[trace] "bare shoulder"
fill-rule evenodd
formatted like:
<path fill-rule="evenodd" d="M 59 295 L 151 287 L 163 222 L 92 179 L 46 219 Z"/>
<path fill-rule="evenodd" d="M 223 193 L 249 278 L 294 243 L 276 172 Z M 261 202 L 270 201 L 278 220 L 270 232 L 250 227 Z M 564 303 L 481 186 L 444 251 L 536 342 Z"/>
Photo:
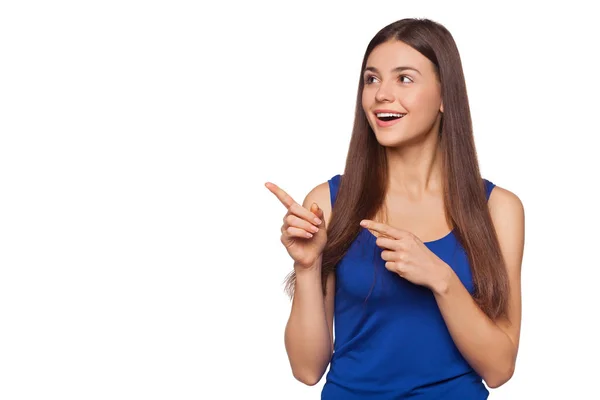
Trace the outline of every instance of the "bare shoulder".
<path fill-rule="evenodd" d="M 316 203 L 323 211 L 326 224 L 328 227 L 331 216 L 331 207 L 330 192 L 329 183 L 327 181 L 319 184 L 309 191 L 304 200 L 302 205 L 309 210 L 312 203 Z"/>
<path fill-rule="evenodd" d="M 499 220 L 505 218 L 514 222 L 518 222 L 518 220 L 524 218 L 524 207 L 522 201 L 516 194 L 509 190 L 497 185 L 492 190 L 488 202 L 488 206 L 494 220 L 498 219 L 498 222 L 502 222 Z"/>
<path fill-rule="evenodd" d="M 520 270 L 524 247 L 525 231 L 525 216 L 523 203 L 517 195 L 508 189 L 499 186 L 495 186 L 492 191 L 488 203 L 490 213 L 499 242 L 510 269 L 516 270 Z"/>

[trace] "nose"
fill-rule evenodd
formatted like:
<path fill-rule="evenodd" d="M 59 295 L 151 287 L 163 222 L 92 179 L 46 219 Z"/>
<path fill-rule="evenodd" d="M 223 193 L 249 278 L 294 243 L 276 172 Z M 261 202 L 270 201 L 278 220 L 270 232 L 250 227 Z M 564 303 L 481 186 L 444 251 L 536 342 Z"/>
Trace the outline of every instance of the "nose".
<path fill-rule="evenodd" d="M 379 87 L 376 93 L 375 97 L 378 102 L 393 102 L 395 99 L 395 97 L 392 90 L 387 86 L 390 86 L 383 83 L 379 86 Z"/>

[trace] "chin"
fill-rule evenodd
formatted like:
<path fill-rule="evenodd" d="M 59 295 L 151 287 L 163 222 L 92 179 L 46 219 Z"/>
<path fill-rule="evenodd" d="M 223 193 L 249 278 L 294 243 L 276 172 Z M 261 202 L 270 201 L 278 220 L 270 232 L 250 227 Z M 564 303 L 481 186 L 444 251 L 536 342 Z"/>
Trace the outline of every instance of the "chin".
<path fill-rule="evenodd" d="M 406 139 L 402 133 L 398 132 L 389 131 L 385 132 L 380 132 L 375 131 L 375 136 L 379 144 L 383 146 L 390 147 L 396 147 L 400 145 L 406 141 Z"/>
<path fill-rule="evenodd" d="M 391 147 L 389 148 L 396 147 L 400 147 L 406 142 L 402 140 L 378 140 L 378 142 L 381 146 L 386 147 Z"/>
<path fill-rule="evenodd" d="M 377 140 L 379 144 L 385 147 L 400 147 L 404 145 L 418 143 L 426 140 L 429 134 L 425 133 L 421 133 L 417 132 L 408 133 L 403 130 L 393 130 L 384 128 L 376 127 L 373 131 Z"/>

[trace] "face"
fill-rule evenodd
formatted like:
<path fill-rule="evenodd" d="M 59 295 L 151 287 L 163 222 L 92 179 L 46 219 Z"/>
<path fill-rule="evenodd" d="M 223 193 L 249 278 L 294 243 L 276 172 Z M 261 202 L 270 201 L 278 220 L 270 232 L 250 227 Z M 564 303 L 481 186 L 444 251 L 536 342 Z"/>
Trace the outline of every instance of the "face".
<path fill-rule="evenodd" d="M 393 40 L 378 45 L 368 57 L 365 70 L 363 75 L 364 87 L 362 94 L 362 106 L 369 122 L 380 144 L 391 147 L 397 146 L 420 137 L 439 128 L 439 122 L 443 108 L 441 97 L 441 87 L 435 72 L 435 66 L 423 55 L 403 42 Z"/>

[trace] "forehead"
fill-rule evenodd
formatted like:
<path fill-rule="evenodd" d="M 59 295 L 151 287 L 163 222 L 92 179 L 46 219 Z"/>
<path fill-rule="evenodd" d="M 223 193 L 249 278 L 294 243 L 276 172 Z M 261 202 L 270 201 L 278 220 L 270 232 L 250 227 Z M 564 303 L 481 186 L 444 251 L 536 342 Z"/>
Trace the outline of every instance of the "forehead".
<path fill-rule="evenodd" d="M 382 73 L 386 74 L 393 69 L 399 66 L 408 66 L 416 68 L 423 74 L 434 72 L 433 63 L 427 58 L 410 46 L 403 42 L 396 40 L 392 40 L 383 43 L 375 47 L 368 57 L 366 66 L 376 67 Z"/>

